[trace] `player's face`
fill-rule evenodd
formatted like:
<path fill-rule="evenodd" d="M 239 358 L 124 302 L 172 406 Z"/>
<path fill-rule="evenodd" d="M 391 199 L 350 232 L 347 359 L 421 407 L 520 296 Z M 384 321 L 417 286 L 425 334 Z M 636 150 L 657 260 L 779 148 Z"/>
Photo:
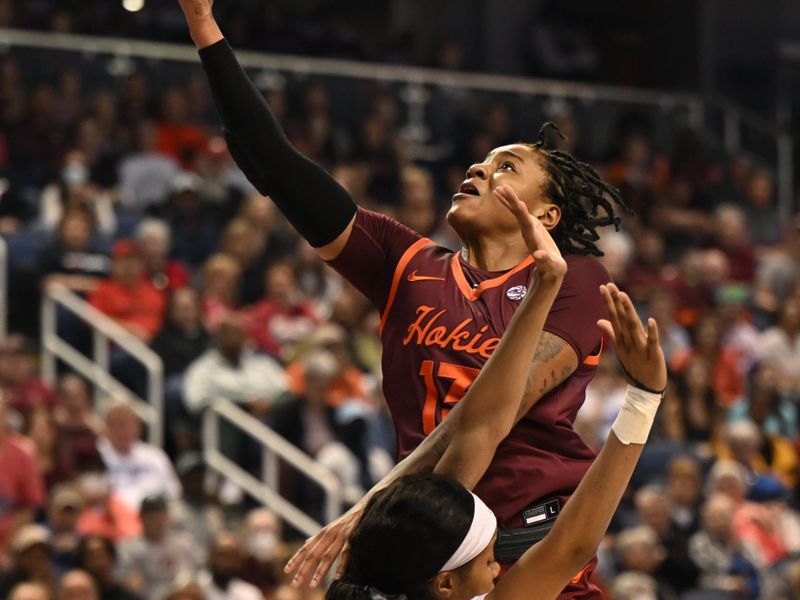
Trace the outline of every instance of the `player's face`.
<path fill-rule="evenodd" d="M 468 598 L 472 598 L 483 595 L 491 591 L 494 587 L 494 580 L 499 576 L 500 570 L 500 564 L 495 560 L 494 553 L 494 548 L 496 540 L 496 534 L 484 551 L 469 563 L 463 570 L 459 571 L 460 578 L 459 593 L 459 597 Z"/>
<path fill-rule="evenodd" d="M 448 222 L 462 238 L 476 236 L 518 235 L 519 227 L 511 213 L 494 197 L 493 191 L 502 184 L 511 187 L 533 215 L 541 218 L 548 208 L 554 206 L 543 194 L 548 177 L 541 163 L 542 158 L 536 150 L 521 144 L 514 144 L 493 149 L 482 163 L 476 163 L 468 169 L 465 180 L 453 198 L 447 217 Z"/>

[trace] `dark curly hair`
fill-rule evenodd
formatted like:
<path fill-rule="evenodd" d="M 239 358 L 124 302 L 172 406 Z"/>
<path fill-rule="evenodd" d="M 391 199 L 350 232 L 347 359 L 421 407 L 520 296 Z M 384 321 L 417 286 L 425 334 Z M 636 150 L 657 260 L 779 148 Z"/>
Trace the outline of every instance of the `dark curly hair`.
<path fill-rule="evenodd" d="M 600 238 L 596 228 L 613 225 L 617 231 L 622 221 L 613 208 L 615 203 L 629 214 L 635 214 L 622 200 L 618 189 L 603 181 L 595 169 L 587 163 L 580 162 L 568 153 L 546 147 L 546 135 L 548 130 L 553 130 L 561 139 L 565 139 L 554 122 L 545 122 L 540 129 L 537 142 L 524 145 L 536 151 L 548 176 L 544 192 L 550 200 L 561 208 L 562 216 L 551 234 L 561 252 L 566 255 L 603 255 L 595 242 Z"/>

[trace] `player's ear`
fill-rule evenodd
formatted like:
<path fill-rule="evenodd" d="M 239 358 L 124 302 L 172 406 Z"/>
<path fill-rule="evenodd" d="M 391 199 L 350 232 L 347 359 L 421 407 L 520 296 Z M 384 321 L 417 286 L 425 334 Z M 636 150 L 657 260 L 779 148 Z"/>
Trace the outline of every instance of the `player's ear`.
<path fill-rule="evenodd" d="M 433 597 L 439 600 L 451 599 L 455 597 L 455 573 L 452 571 L 444 571 L 436 575 L 433 581 Z"/>
<path fill-rule="evenodd" d="M 560 222 L 561 216 L 561 209 L 558 205 L 549 202 L 541 205 L 535 210 L 534 215 L 545 227 L 546 229 L 551 230 Z"/>

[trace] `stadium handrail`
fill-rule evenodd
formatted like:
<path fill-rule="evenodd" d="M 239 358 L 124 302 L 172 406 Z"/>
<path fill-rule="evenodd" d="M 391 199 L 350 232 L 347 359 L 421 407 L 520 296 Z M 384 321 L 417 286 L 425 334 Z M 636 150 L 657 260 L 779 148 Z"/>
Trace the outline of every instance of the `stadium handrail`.
<path fill-rule="evenodd" d="M 324 517 L 326 524 L 341 515 L 343 494 L 341 484 L 332 471 L 315 461 L 272 429 L 230 401 L 221 399 L 211 404 L 204 414 L 202 436 L 203 456 L 207 465 L 268 507 L 305 535 L 311 536 L 323 526 L 282 496 L 280 492 L 280 470 L 279 459 L 284 460 L 322 488 L 325 494 Z M 227 420 L 257 441 L 262 446 L 263 476 L 261 481 L 219 450 L 219 432 L 221 419 Z"/>
<path fill-rule="evenodd" d="M 147 426 L 147 435 L 150 442 L 160 447 L 163 442 L 163 364 L 160 358 L 153 350 L 114 321 L 64 286 L 59 284 L 54 284 L 45 291 L 42 301 L 41 316 L 42 377 L 49 384 L 55 384 L 57 360 L 61 360 L 95 385 L 98 410 L 110 398 L 127 402 Z M 124 350 L 145 368 L 147 375 L 147 399 L 141 398 L 111 375 L 109 350 L 112 343 Z M 93 344 L 93 357 L 89 358 L 58 336 L 57 317 L 59 308 L 75 315 L 91 328 Z"/>
<path fill-rule="evenodd" d="M 692 93 L 516 76 L 454 71 L 441 69 L 290 55 L 271 54 L 237 50 L 237 56 L 244 67 L 289 72 L 305 75 L 331 76 L 403 83 L 413 86 L 457 87 L 466 89 L 521 94 L 540 94 L 552 97 L 656 106 L 662 108 L 685 107 L 690 125 L 697 130 L 709 130 L 705 119 L 709 108 L 717 107 L 724 113 L 720 144 L 728 153 L 741 151 L 742 128 L 745 124 L 753 131 L 758 131 L 773 138 L 776 148 L 774 165 L 777 175 L 779 207 L 782 219 L 793 213 L 793 142 L 787 128 L 719 96 L 704 96 Z M 0 45 L 13 48 L 14 46 L 161 60 L 168 60 L 197 63 L 196 48 L 188 45 L 121 38 L 33 31 L 0 27 Z"/>
<path fill-rule="evenodd" d="M 7 243 L 4 238 L 0 235 L 0 342 L 4 341 L 7 335 L 8 311 L 8 284 L 9 280 L 8 249 Z"/>

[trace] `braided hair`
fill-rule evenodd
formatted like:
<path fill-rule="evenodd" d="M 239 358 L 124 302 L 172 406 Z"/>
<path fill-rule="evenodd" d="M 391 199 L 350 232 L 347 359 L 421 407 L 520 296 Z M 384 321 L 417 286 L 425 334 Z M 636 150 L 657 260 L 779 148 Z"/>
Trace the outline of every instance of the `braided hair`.
<path fill-rule="evenodd" d="M 633 211 L 622 201 L 619 190 L 603 180 L 592 166 L 577 160 L 569 153 L 545 147 L 547 130 L 553 129 L 561 139 L 565 139 L 554 122 L 545 122 L 540 129 L 537 142 L 524 145 L 536 151 L 548 176 L 544 192 L 551 201 L 560 207 L 562 216 L 555 228 L 550 232 L 560 251 L 566 255 L 588 255 L 603 256 L 602 252 L 595 243 L 600 238 L 596 228 L 613 225 L 618 231 L 622 220 L 615 214 L 614 203 L 633 216 Z"/>

